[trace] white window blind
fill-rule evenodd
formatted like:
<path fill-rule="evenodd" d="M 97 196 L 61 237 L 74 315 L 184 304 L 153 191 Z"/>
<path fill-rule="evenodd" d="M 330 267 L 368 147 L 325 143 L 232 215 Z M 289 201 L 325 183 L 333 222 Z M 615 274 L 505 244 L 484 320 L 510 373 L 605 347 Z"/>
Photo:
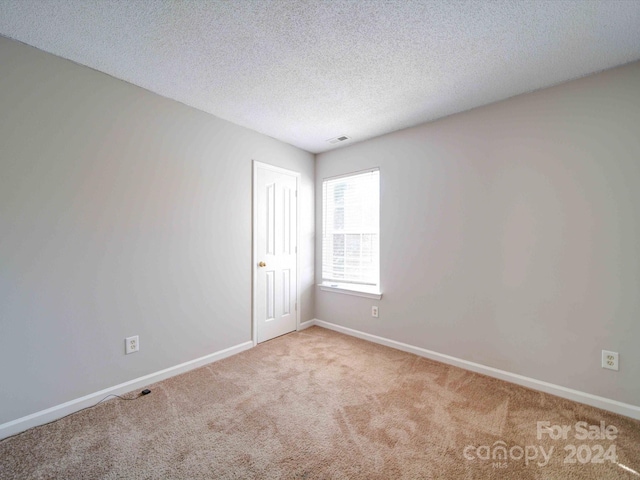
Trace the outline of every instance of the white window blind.
<path fill-rule="evenodd" d="M 378 287 L 379 282 L 379 169 L 323 180 L 323 213 L 322 272 L 323 284 L 346 284 Z"/>

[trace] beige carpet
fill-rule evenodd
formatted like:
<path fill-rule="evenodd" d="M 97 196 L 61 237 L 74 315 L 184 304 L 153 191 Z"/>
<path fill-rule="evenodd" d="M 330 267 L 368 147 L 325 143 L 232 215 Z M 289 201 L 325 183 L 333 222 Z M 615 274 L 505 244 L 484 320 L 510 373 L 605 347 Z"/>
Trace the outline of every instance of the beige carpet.
<path fill-rule="evenodd" d="M 230 358 L 150 386 L 152 393 L 133 401 L 111 400 L 90 409 L 0 442 L 0 478 L 113 479 L 276 479 L 481 479 L 485 478 L 550 479 L 640 479 L 640 450 L 640 422 L 323 329 L 315 327 L 270 341 Z M 595 436 L 602 423 L 609 427 L 609 438 L 617 428 L 616 439 L 575 439 L 592 425 Z M 557 426 L 568 425 L 567 439 L 549 437 L 562 430 Z M 541 426 L 538 440 L 538 422 L 550 422 Z"/>

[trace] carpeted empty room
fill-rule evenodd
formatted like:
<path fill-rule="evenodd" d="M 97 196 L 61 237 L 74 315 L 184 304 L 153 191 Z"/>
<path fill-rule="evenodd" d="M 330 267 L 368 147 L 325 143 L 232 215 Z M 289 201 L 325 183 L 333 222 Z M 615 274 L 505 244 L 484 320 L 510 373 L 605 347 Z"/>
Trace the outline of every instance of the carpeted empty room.
<path fill-rule="evenodd" d="M 0 0 L 0 480 L 235 479 L 395 480 L 399 479 L 640 480 L 640 0 Z"/>
<path fill-rule="evenodd" d="M 0 443 L 1 478 L 45 478 L 262 479 L 290 478 L 309 479 L 465 479 L 488 478 L 550 479 L 610 479 L 637 478 L 640 467 L 640 425 L 638 421 L 318 327 L 313 327 L 263 343 L 255 348 L 150 386 L 151 394 L 137 397 L 137 392 L 126 396 L 135 401 L 112 399 L 58 421 L 23 432 Z M 599 460 L 583 462 L 587 451 Z M 592 436 L 578 441 L 587 431 Z"/>

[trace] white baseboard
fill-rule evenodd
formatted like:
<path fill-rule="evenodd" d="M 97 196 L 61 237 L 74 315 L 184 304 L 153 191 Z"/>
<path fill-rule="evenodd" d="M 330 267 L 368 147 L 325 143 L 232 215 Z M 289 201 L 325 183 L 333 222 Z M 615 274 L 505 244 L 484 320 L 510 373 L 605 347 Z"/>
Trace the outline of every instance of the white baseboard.
<path fill-rule="evenodd" d="M 640 420 L 640 407 L 561 386 L 465 360 L 381 337 L 370 334 L 320 320 L 314 319 L 312 324 L 362 339 L 444 363 L 503 380 L 560 397 Z"/>
<path fill-rule="evenodd" d="M 317 319 L 300 323 L 299 331 L 315 325 L 379 344 L 503 380 L 588 405 L 640 420 L 640 407 L 523 376 L 414 346 L 359 331 Z M 238 345 L 114 386 L 26 416 L 0 425 L 0 440 L 33 427 L 47 423 L 75 412 L 94 405 L 107 395 L 121 395 L 148 385 L 239 353 L 253 347 L 253 342 L 249 341 Z"/>
<path fill-rule="evenodd" d="M 308 321 L 300 323 L 299 326 L 298 331 L 300 331 L 315 325 L 316 320 L 314 319 Z"/>
<path fill-rule="evenodd" d="M 228 357 L 249 349 L 253 347 L 253 342 L 249 341 L 187 362 L 157 372 L 134 379 L 67 402 L 8 422 L 0 425 L 0 439 L 8 437 L 33 427 L 45 424 L 96 404 L 107 395 L 121 395 L 168 378 Z"/>

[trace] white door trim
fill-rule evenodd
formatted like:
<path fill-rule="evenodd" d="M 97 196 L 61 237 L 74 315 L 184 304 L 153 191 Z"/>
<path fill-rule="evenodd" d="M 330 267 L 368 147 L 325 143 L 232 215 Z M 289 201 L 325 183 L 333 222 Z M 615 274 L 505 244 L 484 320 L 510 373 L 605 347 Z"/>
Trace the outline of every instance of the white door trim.
<path fill-rule="evenodd" d="M 299 191 L 300 183 L 301 173 L 261 162 L 253 160 L 252 171 L 252 262 L 251 270 L 252 272 L 252 334 L 251 336 L 254 347 L 257 345 L 257 313 L 256 309 L 257 275 L 258 264 L 257 253 L 257 208 L 258 204 L 257 185 L 257 174 L 259 169 L 269 170 L 293 176 L 296 178 L 296 285 L 296 331 L 300 329 L 300 313 L 301 309 L 300 298 L 300 256 L 299 251 L 300 239 L 299 235 L 300 213 L 299 197 L 297 193 Z"/>

